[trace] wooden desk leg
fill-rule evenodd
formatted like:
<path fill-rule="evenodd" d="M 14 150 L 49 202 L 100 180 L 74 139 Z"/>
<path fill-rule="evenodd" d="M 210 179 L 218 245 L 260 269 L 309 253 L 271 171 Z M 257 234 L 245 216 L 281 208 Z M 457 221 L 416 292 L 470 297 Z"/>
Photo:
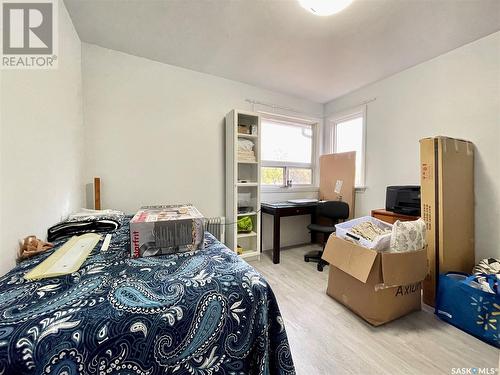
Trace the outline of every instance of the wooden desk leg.
<path fill-rule="evenodd" d="M 311 224 L 315 224 L 316 222 L 316 217 L 315 213 L 311 213 Z M 311 232 L 311 243 L 315 243 L 316 239 L 315 233 L 312 230 Z"/>
<path fill-rule="evenodd" d="M 274 221 L 273 230 L 273 263 L 275 264 L 279 264 L 280 262 L 280 218 L 279 214 L 275 214 L 274 216 L 273 214 L 273 223 Z"/>

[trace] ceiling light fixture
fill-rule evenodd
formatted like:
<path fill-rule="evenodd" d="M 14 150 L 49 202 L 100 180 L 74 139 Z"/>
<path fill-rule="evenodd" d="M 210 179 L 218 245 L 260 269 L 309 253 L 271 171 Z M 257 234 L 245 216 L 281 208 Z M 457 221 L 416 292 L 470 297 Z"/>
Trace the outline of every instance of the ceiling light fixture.
<path fill-rule="evenodd" d="M 306 9 L 310 12 L 316 15 L 321 16 L 327 16 L 335 14 L 341 11 L 346 8 L 351 4 L 353 0 L 298 0 L 301 6 Z"/>

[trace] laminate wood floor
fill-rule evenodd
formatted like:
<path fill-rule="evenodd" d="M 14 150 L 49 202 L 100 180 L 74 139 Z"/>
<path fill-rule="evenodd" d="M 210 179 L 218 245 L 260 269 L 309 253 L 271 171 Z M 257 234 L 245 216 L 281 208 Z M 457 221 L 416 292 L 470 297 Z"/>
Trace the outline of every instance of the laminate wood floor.
<path fill-rule="evenodd" d="M 285 323 L 294 361 L 298 375 L 343 374 L 364 374 L 368 375 L 385 374 L 422 374 L 426 375 L 441 374 L 452 374 L 452 368 L 499 368 L 499 350 L 439 320 L 428 307 L 380 327 L 372 327 L 326 294 L 328 267 L 322 272 L 317 272 L 315 263 L 304 263 L 303 258 L 304 253 L 318 247 L 313 245 L 281 250 L 281 264 L 273 265 L 270 252 L 263 252 L 260 261 L 249 261 L 253 266 L 266 277 L 273 289 L 279 304 Z"/>

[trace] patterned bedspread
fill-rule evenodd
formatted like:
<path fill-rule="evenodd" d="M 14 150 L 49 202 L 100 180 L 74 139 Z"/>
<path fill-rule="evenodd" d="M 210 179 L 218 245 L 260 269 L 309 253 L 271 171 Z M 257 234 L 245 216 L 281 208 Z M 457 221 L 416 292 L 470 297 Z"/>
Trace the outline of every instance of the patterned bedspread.
<path fill-rule="evenodd" d="M 101 252 L 99 243 L 79 271 L 70 275 L 37 281 L 28 281 L 23 278 L 25 273 L 49 255 L 45 254 L 22 263 L 0 279 L 0 374 L 177 374 L 181 375 L 230 374 L 295 374 L 294 368 L 283 322 L 271 288 L 259 273 L 206 232 L 206 249 L 177 255 L 134 259 L 129 259 L 129 240 L 128 223 L 114 233 L 109 251 Z"/>

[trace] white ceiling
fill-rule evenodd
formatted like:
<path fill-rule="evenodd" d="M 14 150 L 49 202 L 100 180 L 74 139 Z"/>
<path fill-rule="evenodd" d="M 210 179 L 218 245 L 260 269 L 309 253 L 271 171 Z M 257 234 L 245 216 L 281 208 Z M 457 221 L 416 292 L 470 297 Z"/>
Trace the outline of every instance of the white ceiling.
<path fill-rule="evenodd" d="M 64 0 L 82 41 L 170 64 L 235 80 L 305 98 L 322 103 L 499 30 L 500 26 L 500 0 L 357 0 L 343 12 L 329 17 L 318 17 L 306 11 L 294 0 Z"/>

